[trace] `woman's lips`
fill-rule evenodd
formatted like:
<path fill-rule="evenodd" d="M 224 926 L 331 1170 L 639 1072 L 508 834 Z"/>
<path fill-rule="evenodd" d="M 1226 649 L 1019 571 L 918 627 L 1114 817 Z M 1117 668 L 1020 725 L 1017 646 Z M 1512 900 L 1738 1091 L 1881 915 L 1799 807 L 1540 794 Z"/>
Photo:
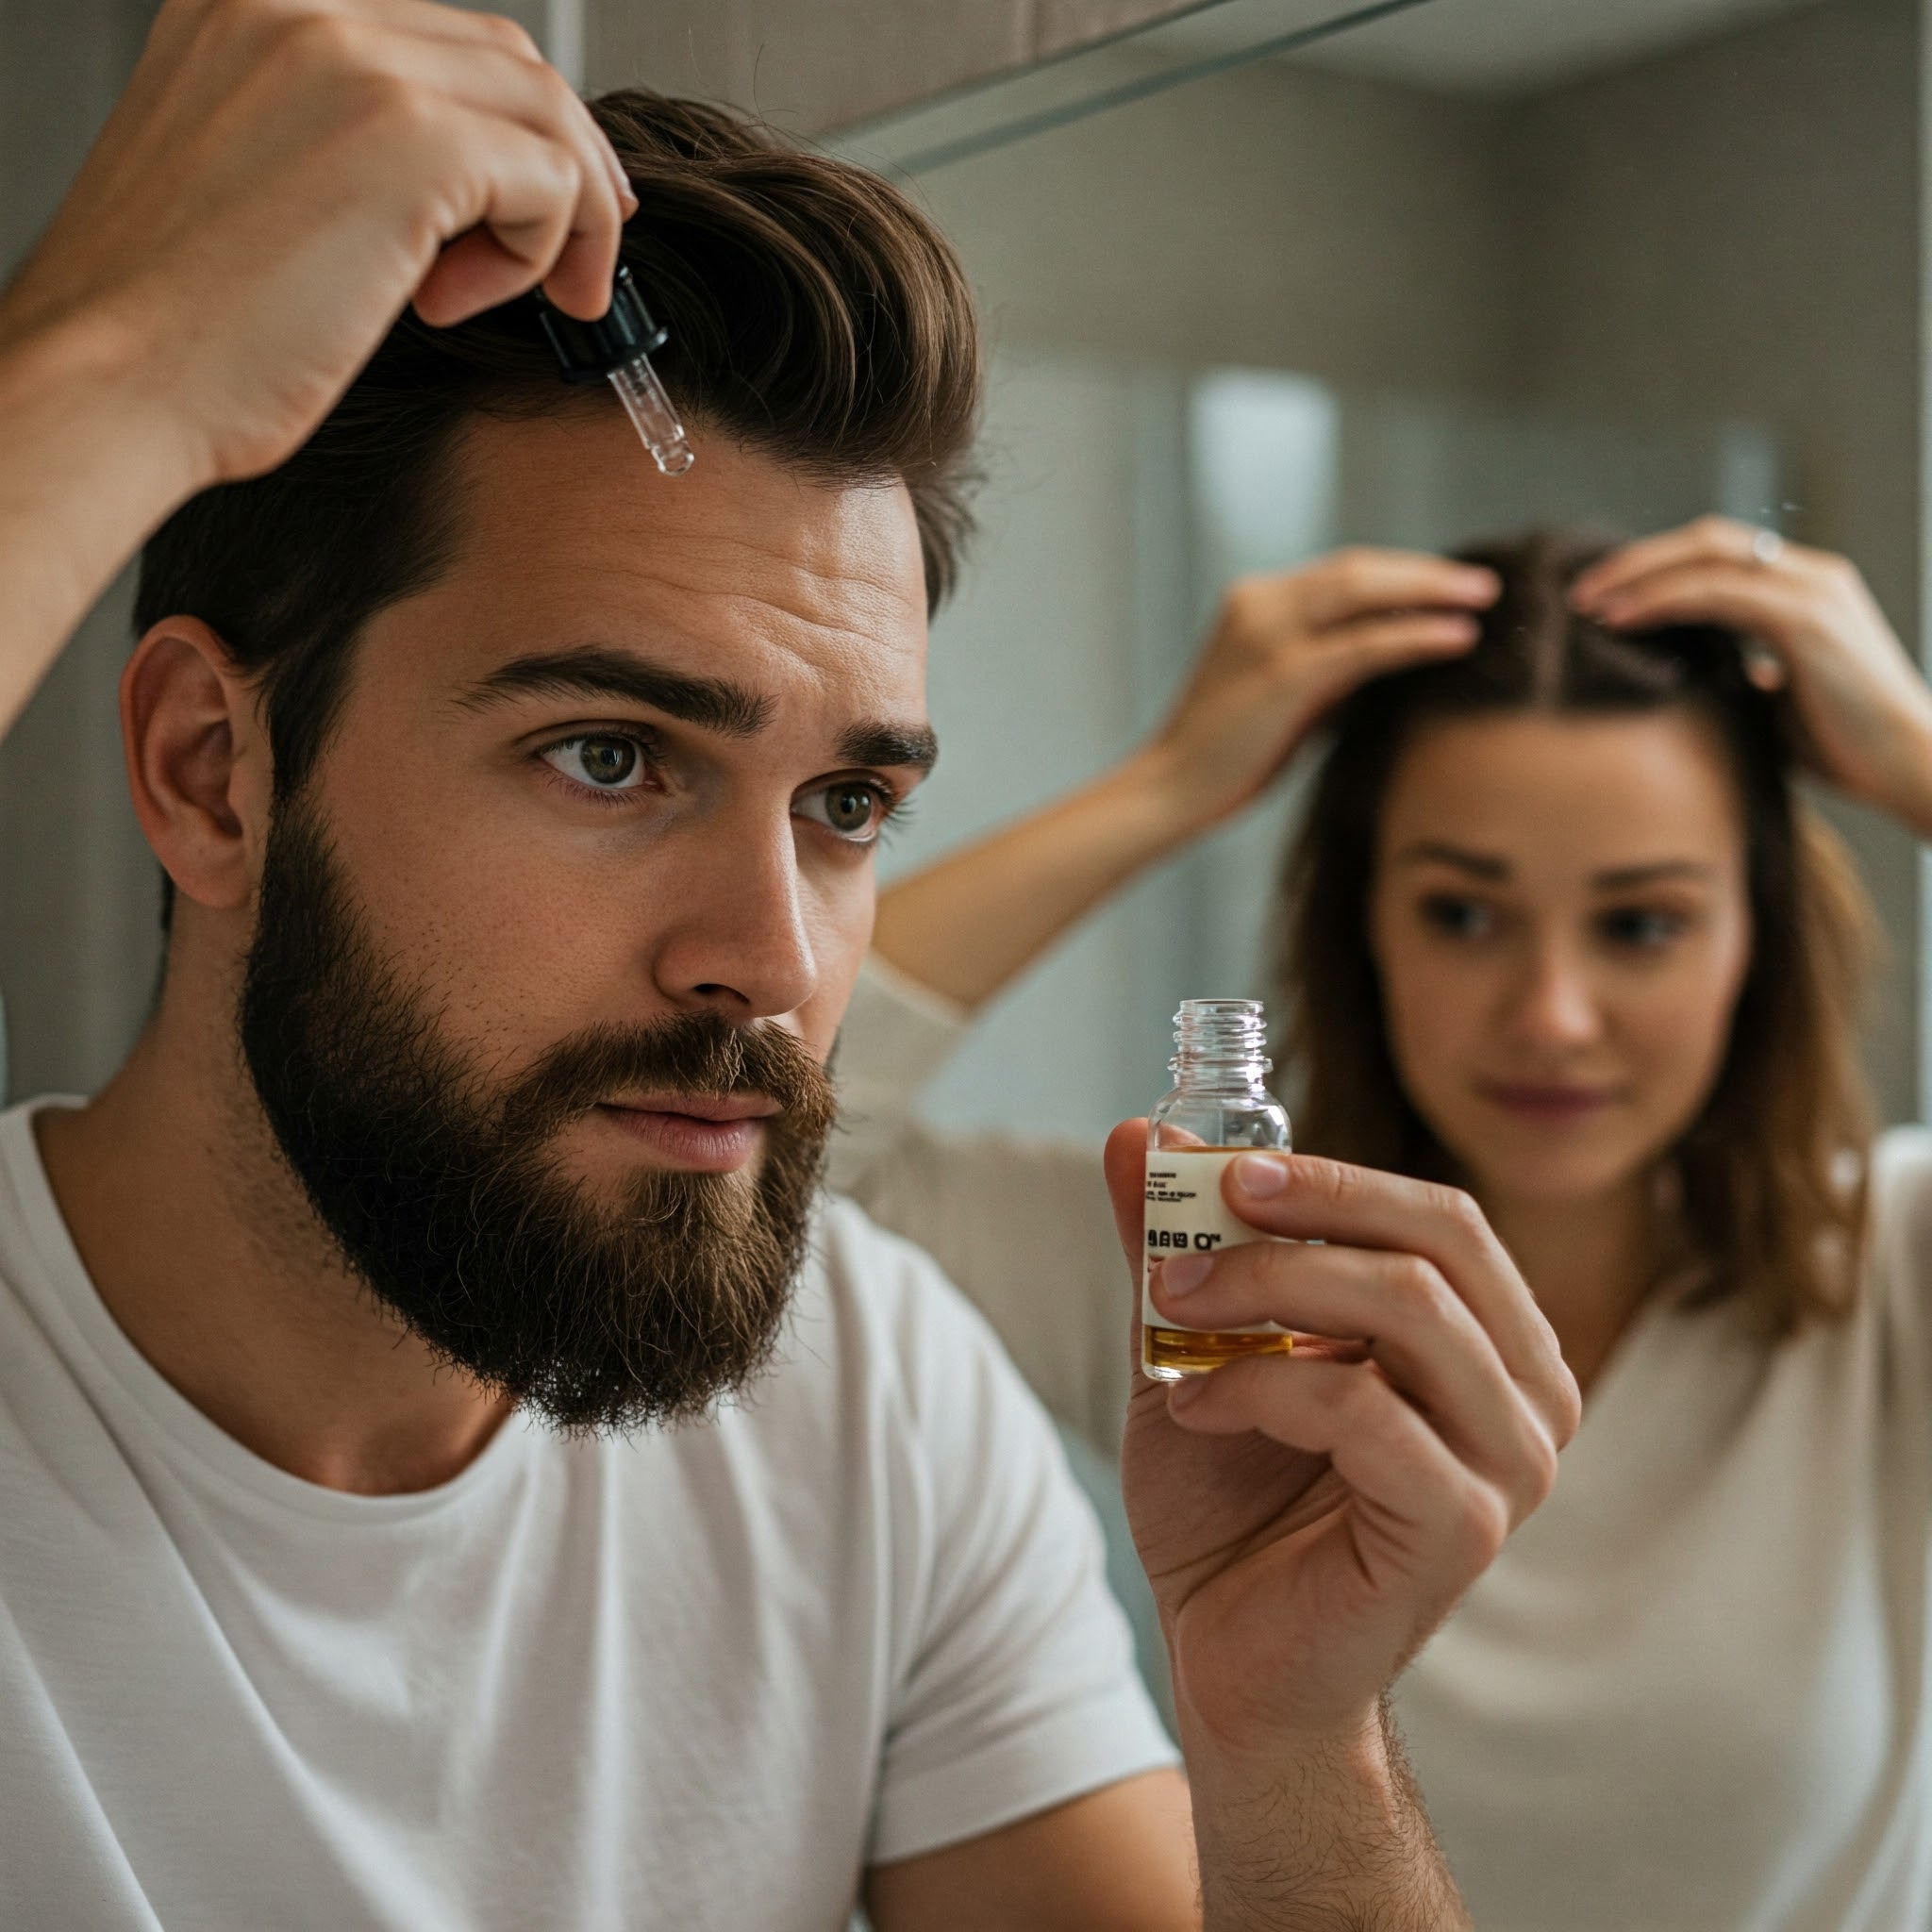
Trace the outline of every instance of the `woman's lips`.
<path fill-rule="evenodd" d="M 657 1158 L 655 1163 L 689 1172 L 729 1173 L 744 1167 L 758 1152 L 763 1138 L 763 1121 L 779 1110 L 776 1103 L 758 1095 L 659 1096 L 601 1104 L 598 1112 Z"/>
<path fill-rule="evenodd" d="M 1574 1125 L 1592 1119 L 1624 1097 L 1620 1089 L 1609 1087 L 1591 1087 L 1545 1083 L 1481 1082 L 1478 1089 L 1483 1098 L 1522 1119 L 1547 1126 Z"/>

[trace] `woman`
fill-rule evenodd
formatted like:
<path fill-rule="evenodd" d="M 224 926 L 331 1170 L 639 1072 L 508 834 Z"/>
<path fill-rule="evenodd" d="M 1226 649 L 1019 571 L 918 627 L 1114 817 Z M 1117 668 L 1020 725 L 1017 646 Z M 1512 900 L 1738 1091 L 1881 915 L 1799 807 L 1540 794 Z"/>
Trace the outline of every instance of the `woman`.
<path fill-rule="evenodd" d="M 1477 1922 L 1487 1928 L 1882 1928 L 1932 1920 L 1932 1138 L 1911 1129 L 1869 1147 L 1851 1028 L 1867 919 L 1841 853 L 1791 791 L 1791 747 L 1836 785 L 1932 836 L 1932 700 L 1848 564 L 1714 519 L 1591 559 L 1548 541 L 1498 552 L 1475 645 L 1429 647 L 1438 661 L 1366 683 L 1346 700 L 1286 882 L 1284 966 L 1305 1146 L 1468 1186 L 1526 1272 L 1586 1391 L 1586 1418 L 1554 1495 L 1411 1668 L 1396 1701 L 1431 1810 Z M 928 976 L 901 905 L 886 906 L 880 945 L 902 972 Z M 1070 1211 L 1057 1253 L 1047 1201 L 1035 1204 L 1037 1247 L 1056 1259 L 1090 1239 Z M 1210 1269 L 1189 1304 L 1203 1326 L 1237 1317 Z M 879 1168 L 878 1205 L 921 1233 L 907 1189 Z M 1304 632 L 1285 654 L 1320 663 L 1323 643 Z M 907 889 L 932 903 L 944 869 Z M 1094 1329 L 1120 1328 L 1121 1289 Z"/>

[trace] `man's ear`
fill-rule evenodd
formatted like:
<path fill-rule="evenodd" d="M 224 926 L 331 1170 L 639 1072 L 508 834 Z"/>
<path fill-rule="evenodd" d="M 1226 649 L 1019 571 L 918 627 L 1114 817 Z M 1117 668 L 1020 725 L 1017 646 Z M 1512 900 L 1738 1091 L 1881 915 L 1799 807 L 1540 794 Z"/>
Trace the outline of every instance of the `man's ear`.
<path fill-rule="evenodd" d="M 272 764 L 265 724 L 254 692 L 217 634 L 199 619 L 173 616 L 155 625 L 139 641 L 119 684 L 125 758 L 135 809 L 145 836 L 180 894 L 209 908 L 234 909 L 250 904 L 258 875 L 272 796 Z"/>

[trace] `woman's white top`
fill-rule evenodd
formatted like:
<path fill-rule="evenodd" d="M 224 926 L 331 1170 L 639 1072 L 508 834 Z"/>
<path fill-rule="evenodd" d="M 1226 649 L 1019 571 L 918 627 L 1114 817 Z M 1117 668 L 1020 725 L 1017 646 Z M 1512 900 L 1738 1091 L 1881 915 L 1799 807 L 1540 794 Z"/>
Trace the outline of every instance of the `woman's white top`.
<path fill-rule="evenodd" d="M 1859 1302 L 1850 1319 L 1774 1344 L 1756 1335 L 1740 1302 L 1693 1310 L 1660 1302 L 1641 1314 L 1594 1388 L 1551 1499 L 1517 1534 L 1397 1686 L 1396 1709 L 1433 1821 L 1478 1925 L 1491 1932 L 1890 1932 L 1932 1925 L 1932 1730 L 1925 1678 L 1932 1643 L 1932 1132 L 1889 1133 L 1874 1151 L 1872 1243 Z M 841 1150 L 839 1182 L 882 1222 L 928 1247 L 994 1324 L 1048 1405 L 1105 1444 L 1115 1443 L 1128 1374 L 1129 1276 L 1113 1232 L 1094 1150 L 941 1137 L 912 1122 L 915 1092 L 960 1035 L 960 1015 L 896 975 L 872 972 L 851 1008 L 839 1062 L 858 1122 Z"/>

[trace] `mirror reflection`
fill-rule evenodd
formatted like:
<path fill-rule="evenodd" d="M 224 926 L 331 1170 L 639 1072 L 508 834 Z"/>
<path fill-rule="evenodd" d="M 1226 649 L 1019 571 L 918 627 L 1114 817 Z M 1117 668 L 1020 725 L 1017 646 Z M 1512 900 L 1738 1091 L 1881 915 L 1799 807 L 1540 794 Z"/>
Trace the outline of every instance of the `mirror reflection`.
<path fill-rule="evenodd" d="M 1921 1115 L 1917 842 L 1932 829 L 1925 691 L 1914 666 L 1919 542 L 1914 9 L 1893 4 L 1574 8 L 1440 0 L 919 172 L 917 182 L 974 274 L 994 341 L 981 547 L 934 640 L 933 691 L 947 757 L 890 854 L 874 957 L 841 1050 L 867 1124 L 841 1158 L 872 1211 L 928 1244 L 986 1310 L 1085 1453 L 1114 1444 L 1110 1225 L 1077 1178 L 1109 1121 L 1153 1104 L 1176 1004 L 1204 993 L 1267 998 L 1298 1148 L 1470 1188 L 1527 1275 L 1586 1392 L 1586 1421 L 1552 1497 L 1397 1686 L 1395 1707 L 1456 1874 L 1484 1926 L 1879 1926 L 1919 1911 L 1924 1562 L 1922 1141 L 1873 1133 Z"/>

